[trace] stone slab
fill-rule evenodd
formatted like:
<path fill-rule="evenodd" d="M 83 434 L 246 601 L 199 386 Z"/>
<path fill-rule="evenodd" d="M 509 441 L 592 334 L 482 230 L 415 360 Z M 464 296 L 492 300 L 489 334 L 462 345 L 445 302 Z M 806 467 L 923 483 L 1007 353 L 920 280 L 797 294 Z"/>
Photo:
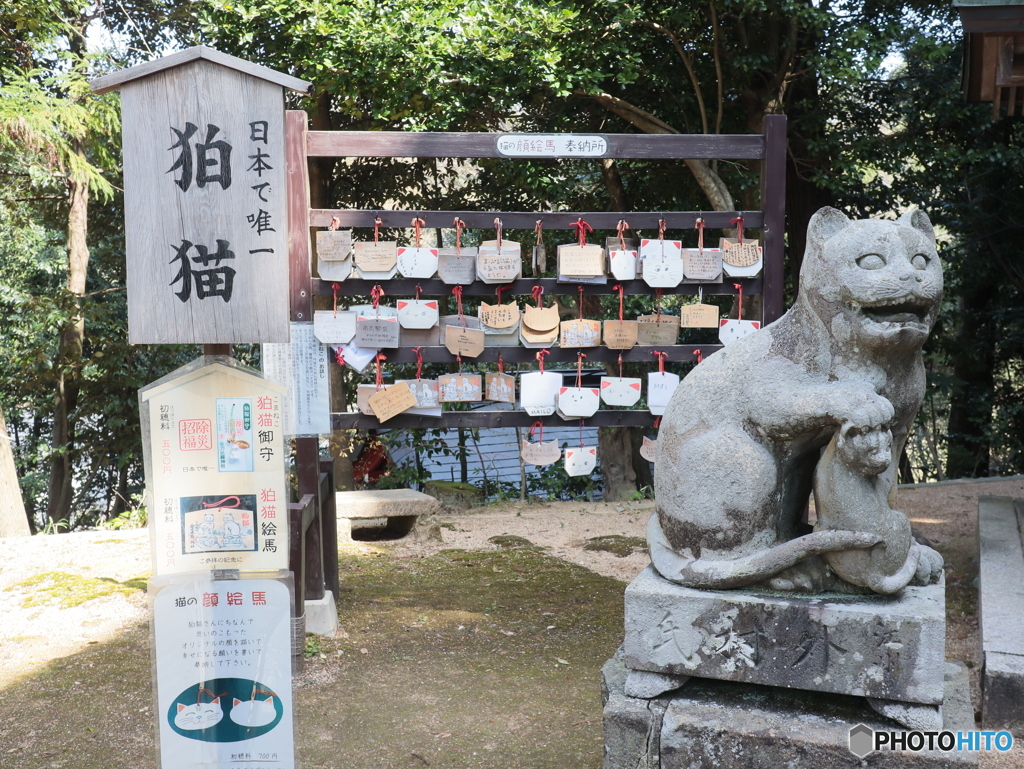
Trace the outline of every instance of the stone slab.
<path fill-rule="evenodd" d="M 1008 729 L 1019 734 L 1024 733 L 1024 615 L 1024 502 L 1006 497 L 984 496 L 979 498 L 978 517 L 979 563 L 979 610 L 983 657 L 982 680 L 982 724 L 985 729 Z"/>
<path fill-rule="evenodd" d="M 305 618 L 305 632 L 326 636 L 333 637 L 338 629 L 338 615 L 334 597 L 332 591 L 326 591 L 322 599 L 304 600 Z"/>
<path fill-rule="evenodd" d="M 623 692 L 623 663 L 613 658 L 602 669 L 602 688 L 609 690 L 604 712 L 605 744 L 604 769 L 687 769 L 713 766 L 722 769 L 751 769 L 859 767 L 868 765 L 880 769 L 957 769 L 977 766 L 978 753 L 950 751 L 873 752 L 862 761 L 849 751 L 849 732 L 860 723 L 874 730 L 899 730 L 903 729 L 872 711 L 862 697 L 804 692 L 736 682 L 693 679 L 674 693 L 651 700 L 630 699 Z M 974 729 L 966 668 L 959 664 L 945 663 L 944 672 L 943 728 L 954 732 Z"/>
<path fill-rule="evenodd" d="M 649 566 L 625 590 L 625 620 L 624 663 L 632 669 L 929 704 L 942 702 L 945 641 L 944 582 L 925 587 L 908 587 L 895 596 L 802 595 L 754 590 L 707 591 L 683 587 L 663 579 Z"/>
<path fill-rule="evenodd" d="M 395 489 L 391 490 L 375 490 L 341 491 L 335 492 L 337 516 L 341 518 L 376 518 L 429 515 L 438 509 L 439 501 L 434 497 L 409 489 Z"/>

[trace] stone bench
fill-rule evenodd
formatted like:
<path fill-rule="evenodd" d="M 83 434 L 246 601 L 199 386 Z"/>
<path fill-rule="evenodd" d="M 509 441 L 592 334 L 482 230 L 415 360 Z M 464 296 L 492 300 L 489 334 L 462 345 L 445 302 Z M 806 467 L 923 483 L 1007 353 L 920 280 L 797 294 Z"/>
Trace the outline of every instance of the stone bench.
<path fill-rule="evenodd" d="M 978 524 L 979 530 L 979 608 L 982 643 L 982 729 L 1007 729 L 1019 735 L 1024 734 L 1024 500 L 1014 500 L 1008 497 L 981 496 L 979 500 Z"/>
<path fill-rule="evenodd" d="M 352 543 L 352 520 L 381 519 L 386 518 L 385 537 L 394 539 L 402 537 L 411 531 L 418 517 L 428 515 L 436 511 L 441 506 L 437 498 L 410 489 L 341 491 L 336 492 L 336 506 L 338 543 Z"/>

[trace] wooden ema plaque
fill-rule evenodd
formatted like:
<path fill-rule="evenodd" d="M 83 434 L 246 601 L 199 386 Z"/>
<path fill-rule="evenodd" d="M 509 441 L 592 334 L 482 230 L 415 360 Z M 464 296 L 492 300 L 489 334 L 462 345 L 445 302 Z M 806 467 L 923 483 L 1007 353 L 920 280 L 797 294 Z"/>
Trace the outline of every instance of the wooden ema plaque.
<path fill-rule="evenodd" d="M 316 251 L 318 259 L 328 262 L 337 262 L 349 260 L 352 249 L 352 235 L 351 230 L 322 230 L 316 232 Z"/>
<path fill-rule="evenodd" d="M 560 245 L 557 250 L 558 266 L 558 274 L 573 277 L 596 277 L 604 274 L 604 249 L 597 245 Z"/>
<path fill-rule="evenodd" d="M 637 344 L 639 330 L 637 321 L 627 320 L 606 320 L 603 324 L 604 343 L 609 349 L 626 350 L 630 349 Z"/>
<path fill-rule="evenodd" d="M 458 252 L 453 248 L 439 249 L 438 264 L 438 277 L 445 283 L 451 285 L 470 285 L 476 280 L 477 272 L 476 264 L 477 252 L 476 246 L 471 248 L 463 248 Z"/>
<path fill-rule="evenodd" d="M 638 319 L 638 344 L 645 345 L 673 345 L 677 343 L 679 332 L 679 319 L 675 316 L 664 315 L 642 316 Z"/>
<path fill-rule="evenodd" d="M 409 409 L 417 406 L 417 398 L 411 391 L 407 383 L 401 382 L 381 390 L 372 395 L 369 399 L 369 405 L 374 414 L 381 423 Z"/>
<path fill-rule="evenodd" d="M 719 328 L 719 308 L 714 305 L 709 305 L 701 303 L 686 305 L 680 306 L 680 326 L 686 328 Z"/>
<path fill-rule="evenodd" d="M 601 345 L 601 322 L 596 320 L 580 319 L 562 321 L 561 326 L 560 346 L 566 348 L 594 347 Z"/>
<path fill-rule="evenodd" d="M 397 267 L 397 242 L 361 242 L 354 243 L 354 259 L 355 265 L 361 272 L 370 273 L 386 273 Z"/>

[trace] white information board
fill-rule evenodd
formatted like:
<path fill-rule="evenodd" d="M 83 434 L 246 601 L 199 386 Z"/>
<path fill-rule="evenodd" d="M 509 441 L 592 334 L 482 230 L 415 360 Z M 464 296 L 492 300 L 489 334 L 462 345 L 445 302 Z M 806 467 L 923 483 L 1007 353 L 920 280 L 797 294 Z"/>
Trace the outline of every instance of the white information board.
<path fill-rule="evenodd" d="M 237 579 L 211 580 L 209 572 L 152 579 L 149 586 L 153 615 L 153 633 L 160 769 L 294 769 L 293 705 L 291 685 L 291 575 L 286 572 L 263 572 Z"/>
<path fill-rule="evenodd" d="M 291 342 L 286 344 L 262 344 L 262 369 L 267 377 L 285 386 L 288 392 L 284 413 L 284 433 L 289 436 L 308 436 L 331 433 L 329 370 L 329 347 L 316 338 L 313 323 L 292 322 L 291 327 Z"/>

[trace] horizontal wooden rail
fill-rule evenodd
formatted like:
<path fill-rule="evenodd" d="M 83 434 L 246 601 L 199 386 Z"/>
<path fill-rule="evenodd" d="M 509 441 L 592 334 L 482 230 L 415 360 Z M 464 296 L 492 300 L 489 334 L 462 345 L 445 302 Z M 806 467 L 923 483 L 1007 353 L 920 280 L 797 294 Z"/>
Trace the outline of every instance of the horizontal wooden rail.
<path fill-rule="evenodd" d="M 656 365 L 658 360 L 653 354 L 655 350 L 666 353 L 668 362 L 696 362 L 696 351 L 700 350 L 704 357 L 721 349 L 722 345 L 713 343 L 705 345 L 698 344 L 672 345 L 638 345 L 629 350 L 616 350 L 605 347 L 575 348 L 550 347 L 544 364 L 550 367 L 552 363 L 567 362 L 575 364 L 578 352 L 584 352 L 588 365 L 597 362 L 616 362 L 621 353 L 624 362 Z M 499 354 L 505 364 L 514 363 L 535 362 L 538 349 L 519 346 L 495 346 L 485 348 L 481 355 L 475 358 L 463 357 L 463 366 L 470 369 L 475 362 L 497 363 Z M 458 359 L 443 346 L 420 346 L 424 362 L 439 363 L 456 363 Z M 415 363 L 417 359 L 411 348 L 382 348 L 388 364 L 403 363 Z"/>
<path fill-rule="evenodd" d="M 421 294 L 428 296 L 439 296 L 450 295 L 454 286 L 437 279 L 417 279 L 397 278 L 383 282 L 351 278 L 339 283 L 338 296 L 369 296 L 373 287 L 379 283 L 384 286 L 388 297 L 413 297 L 418 286 L 422 289 Z M 478 281 L 463 287 L 463 296 L 495 296 L 497 288 L 502 288 L 503 297 L 532 295 L 533 286 L 543 286 L 545 296 L 562 295 L 577 295 L 580 284 L 559 282 L 553 278 L 522 278 L 504 286 L 485 284 Z M 738 293 L 734 283 L 742 284 L 745 295 L 762 294 L 763 278 L 730 278 L 721 283 L 683 283 L 676 287 L 662 289 L 663 295 L 685 295 L 696 296 L 700 291 L 705 295 L 734 295 Z M 623 285 L 626 295 L 649 295 L 653 299 L 655 290 L 642 280 L 616 281 L 610 277 L 607 284 L 583 284 L 584 295 L 611 295 L 615 285 Z M 313 279 L 313 294 L 332 296 L 334 284 L 330 281 Z"/>
<path fill-rule="evenodd" d="M 383 226 L 409 228 L 414 218 L 424 219 L 427 228 L 452 228 L 455 217 L 459 218 L 471 229 L 493 229 L 495 218 L 499 218 L 505 230 L 524 229 L 533 230 L 538 220 L 542 221 L 545 230 L 570 229 L 570 224 L 582 218 L 596 230 L 615 230 L 620 220 L 625 219 L 632 230 L 649 229 L 651 237 L 656 235 L 660 220 L 664 220 L 668 230 L 694 229 L 697 217 L 702 217 L 707 229 L 724 229 L 734 227 L 731 221 L 742 215 L 745 228 L 761 228 L 765 222 L 762 211 L 699 212 L 695 211 L 634 212 L 546 212 L 377 210 L 311 209 L 309 213 L 309 226 L 314 227 L 328 227 L 336 217 L 340 227 L 373 227 L 376 218 L 380 218 Z"/>
<path fill-rule="evenodd" d="M 496 150 L 497 133 L 373 131 L 309 131 L 307 140 L 306 153 L 308 157 L 412 157 L 491 158 L 505 157 Z M 599 134 L 608 140 L 608 151 L 601 157 L 645 159 L 759 159 L 765 156 L 765 139 L 763 134 L 742 135 L 666 134 Z M 526 139 L 530 134 L 521 134 Z"/>
<path fill-rule="evenodd" d="M 449 429 L 464 428 L 500 428 L 529 427 L 539 420 L 547 427 L 576 427 L 580 420 L 563 420 L 557 416 L 539 417 L 532 416 L 525 411 L 502 410 L 446 411 L 442 418 L 400 414 L 381 425 L 375 417 L 356 413 L 332 413 L 332 425 L 334 429 L 377 429 L 381 430 L 425 428 Z M 647 410 L 611 410 L 599 411 L 584 421 L 584 426 L 653 426 L 656 417 Z"/>

